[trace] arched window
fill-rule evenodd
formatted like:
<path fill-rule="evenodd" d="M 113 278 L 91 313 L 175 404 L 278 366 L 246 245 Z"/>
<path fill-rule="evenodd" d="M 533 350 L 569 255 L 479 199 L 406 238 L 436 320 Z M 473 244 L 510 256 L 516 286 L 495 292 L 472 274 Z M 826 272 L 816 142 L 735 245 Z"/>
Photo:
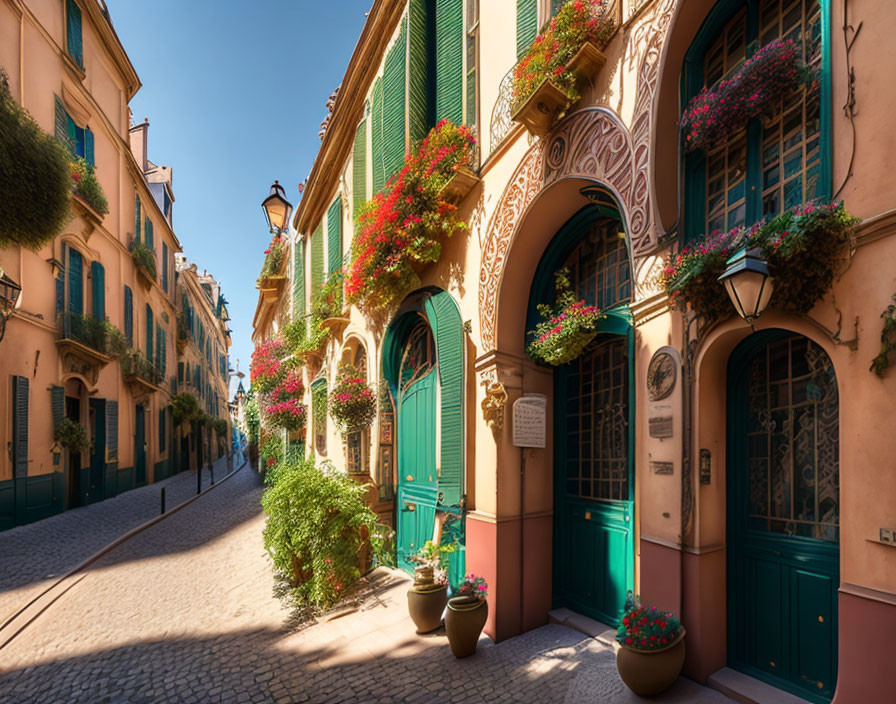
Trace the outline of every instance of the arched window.
<path fill-rule="evenodd" d="M 567 259 L 564 265 L 570 270 L 570 279 L 575 289 L 577 297 L 585 300 L 588 305 L 596 305 L 602 311 L 622 303 L 628 303 L 631 298 L 631 279 L 628 255 L 624 234 L 619 220 L 612 218 L 601 218 L 588 225 L 587 232 Z"/>
<path fill-rule="evenodd" d="M 830 185 L 826 110 L 828 74 L 826 60 L 828 0 L 721 0 L 709 15 L 686 55 L 681 92 L 685 105 L 704 88 L 712 88 L 733 75 L 760 49 L 779 39 L 793 40 L 812 78 L 796 92 L 782 99 L 762 116 L 751 120 L 712 149 L 692 152 L 685 159 L 687 199 L 684 228 L 688 239 L 756 222 L 813 199 L 829 195 Z"/>

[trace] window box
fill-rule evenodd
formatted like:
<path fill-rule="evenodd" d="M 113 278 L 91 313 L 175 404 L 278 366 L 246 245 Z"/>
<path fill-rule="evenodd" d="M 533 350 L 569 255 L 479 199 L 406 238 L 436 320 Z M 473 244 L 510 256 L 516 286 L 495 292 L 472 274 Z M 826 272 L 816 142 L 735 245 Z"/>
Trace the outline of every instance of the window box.
<path fill-rule="evenodd" d="M 72 199 L 72 205 L 76 213 L 84 220 L 85 226 L 83 232 L 85 241 L 88 240 L 93 231 L 102 224 L 103 218 L 83 197 L 73 192 L 71 197 Z"/>
<path fill-rule="evenodd" d="M 568 68 L 575 73 L 580 86 L 584 86 L 590 84 L 607 62 L 607 56 L 593 43 L 587 40 L 568 63 Z"/>
<path fill-rule="evenodd" d="M 462 166 L 456 170 L 449 181 L 442 188 L 439 193 L 439 197 L 444 201 L 455 204 L 462 202 L 481 180 L 477 174 L 469 168 Z"/>
<path fill-rule="evenodd" d="M 540 86 L 512 115 L 513 120 L 523 125 L 530 134 L 537 137 L 545 136 L 551 129 L 568 105 L 568 97 L 546 78 Z"/>

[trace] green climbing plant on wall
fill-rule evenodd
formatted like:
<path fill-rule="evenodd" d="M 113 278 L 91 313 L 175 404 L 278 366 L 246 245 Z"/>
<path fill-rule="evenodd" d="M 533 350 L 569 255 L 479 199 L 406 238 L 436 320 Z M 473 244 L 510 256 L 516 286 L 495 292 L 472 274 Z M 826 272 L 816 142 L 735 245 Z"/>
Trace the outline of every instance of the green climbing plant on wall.
<path fill-rule="evenodd" d="M 894 303 L 888 306 L 881 316 L 884 321 L 881 336 L 881 348 L 880 352 L 871 363 L 870 370 L 882 378 L 885 371 L 891 364 L 892 355 L 896 352 L 896 295 L 893 296 Z"/>

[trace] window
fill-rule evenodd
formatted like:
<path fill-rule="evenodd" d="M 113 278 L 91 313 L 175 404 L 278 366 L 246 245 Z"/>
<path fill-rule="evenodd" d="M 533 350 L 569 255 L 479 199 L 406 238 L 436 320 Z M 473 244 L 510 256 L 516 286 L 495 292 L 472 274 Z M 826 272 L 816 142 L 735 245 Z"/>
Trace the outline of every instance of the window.
<path fill-rule="evenodd" d="M 590 305 L 595 305 L 602 311 L 619 304 L 631 301 L 631 277 L 625 238 L 620 236 L 620 222 L 615 219 L 600 219 L 588 225 L 587 233 L 573 251 L 564 264 L 570 271 L 570 278 L 577 296 Z"/>
<path fill-rule="evenodd" d="M 66 0 L 66 45 L 67 51 L 70 56 L 80 68 L 84 69 L 83 54 L 82 17 L 80 8 L 74 0 Z"/>
<path fill-rule="evenodd" d="M 55 95 L 55 136 L 73 155 L 84 159 L 91 167 L 95 166 L 94 143 L 94 135 L 89 128 L 79 126 L 69 114 L 60 98 Z"/>
<path fill-rule="evenodd" d="M 825 196 L 829 189 L 822 124 L 821 94 L 827 90 L 820 79 L 781 101 L 772 113 L 753 120 L 725 142 L 706 153 L 694 152 L 688 156 L 686 164 L 687 211 L 686 233 L 689 238 L 751 224 L 813 199 Z M 802 50 L 803 60 L 810 70 L 822 75 L 822 20 L 819 0 L 762 0 L 742 4 L 737 14 L 720 17 L 718 8 L 709 18 L 689 51 L 685 62 L 684 95 L 687 102 L 704 88 L 710 88 L 733 74 L 760 48 L 778 39 L 791 39 Z"/>

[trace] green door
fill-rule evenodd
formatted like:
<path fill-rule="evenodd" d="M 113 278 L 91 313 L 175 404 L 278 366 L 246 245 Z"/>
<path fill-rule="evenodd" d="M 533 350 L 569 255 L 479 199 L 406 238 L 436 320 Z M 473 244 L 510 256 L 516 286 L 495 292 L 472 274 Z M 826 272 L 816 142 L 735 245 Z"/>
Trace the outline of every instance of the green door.
<path fill-rule="evenodd" d="M 88 477 L 89 485 L 87 489 L 87 502 L 91 503 L 103 500 L 105 496 L 105 467 L 106 445 L 106 400 L 91 398 L 89 401 L 91 426 L 90 431 L 91 446 L 90 451 L 90 464 Z"/>
<path fill-rule="evenodd" d="M 145 422 L 145 410 L 143 406 L 137 404 L 135 419 L 135 485 L 140 486 L 145 485 L 147 480 L 146 465 Z"/>
<path fill-rule="evenodd" d="M 420 323 L 410 333 L 402 359 L 398 399 L 397 446 L 398 459 L 397 526 L 398 561 L 403 569 L 412 573 L 415 565 L 410 559 L 433 536 L 438 487 L 436 460 L 436 395 L 437 375 L 432 334 L 427 323 Z"/>
<path fill-rule="evenodd" d="M 814 702 L 828 702 L 834 694 L 837 670 L 837 592 L 839 584 L 839 411 L 837 381 L 831 360 L 821 348 L 804 337 L 781 331 L 753 334 L 731 355 L 728 376 L 728 661 L 735 668 Z"/>
<path fill-rule="evenodd" d="M 555 451 L 556 455 L 555 510 L 555 578 L 554 601 L 557 606 L 563 605 L 612 626 L 617 624 L 622 615 L 627 592 L 633 589 L 633 504 L 631 498 L 631 439 L 630 336 L 600 335 L 588 350 L 575 361 L 555 370 Z"/>

